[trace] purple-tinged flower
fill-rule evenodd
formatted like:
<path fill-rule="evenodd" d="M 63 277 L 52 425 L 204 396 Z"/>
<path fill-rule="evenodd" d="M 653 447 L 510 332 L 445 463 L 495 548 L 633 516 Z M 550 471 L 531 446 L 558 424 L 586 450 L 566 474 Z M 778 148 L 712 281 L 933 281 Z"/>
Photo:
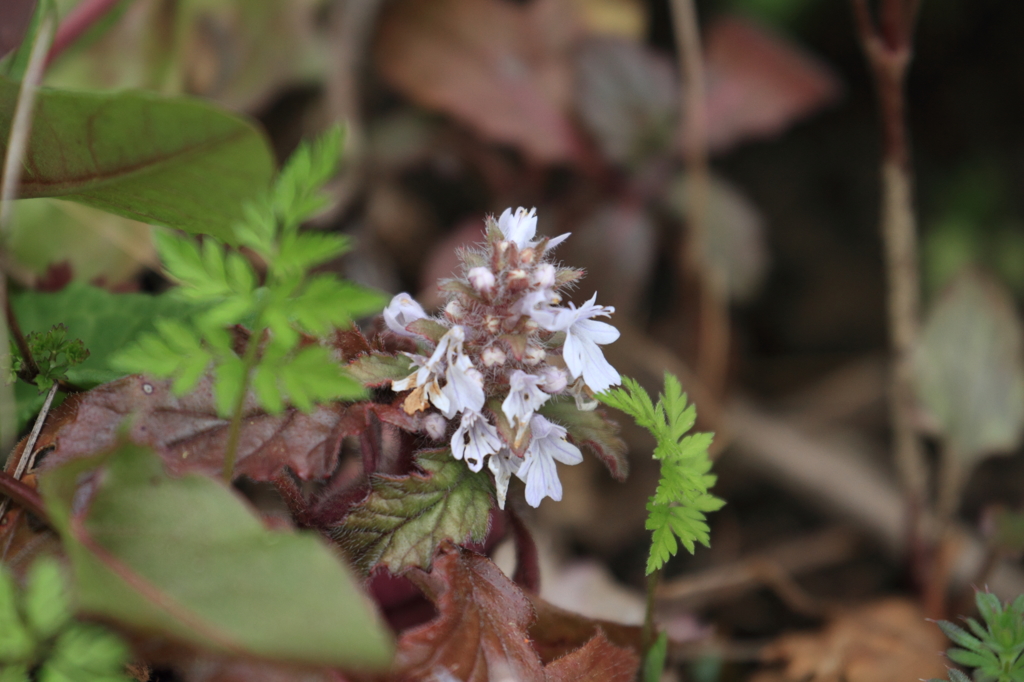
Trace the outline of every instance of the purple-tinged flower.
<path fill-rule="evenodd" d="M 407 326 L 413 322 L 428 317 L 422 307 L 406 291 L 395 295 L 383 312 L 383 318 L 388 328 L 393 332 L 402 336 L 411 337 L 416 337 L 417 335 L 407 330 Z"/>
<path fill-rule="evenodd" d="M 614 307 L 596 305 L 596 293 L 578 309 L 570 302 L 570 308 L 554 309 L 542 313 L 541 318 L 534 317 L 542 327 L 550 331 L 566 331 L 566 336 L 563 348 L 563 358 L 573 378 L 582 376 L 586 384 L 593 392 L 598 393 L 622 382 L 620 375 L 604 357 L 598 346 L 612 343 L 620 337 L 619 331 L 611 324 L 590 319 L 599 316 L 608 316 L 614 312 Z"/>
<path fill-rule="evenodd" d="M 483 349 L 481 353 L 481 360 L 486 367 L 493 367 L 503 365 L 507 362 L 507 355 L 501 348 L 496 345 L 490 345 Z"/>
<path fill-rule="evenodd" d="M 503 445 L 496 429 L 481 413 L 465 409 L 462 414 L 461 422 L 451 441 L 452 455 L 458 460 L 465 460 L 470 470 L 477 473 L 482 469 L 485 457 L 497 453 Z"/>
<path fill-rule="evenodd" d="M 566 374 L 564 370 L 549 365 L 543 368 L 539 373 L 539 381 L 538 386 L 547 393 L 554 395 L 562 393 L 567 386 L 568 382 Z"/>
<path fill-rule="evenodd" d="M 520 431 L 524 430 L 534 412 L 549 399 L 550 395 L 542 391 L 538 386 L 540 378 L 517 369 L 512 371 L 509 377 L 509 393 L 502 405 L 502 411 L 510 422 L 518 422 Z"/>
<path fill-rule="evenodd" d="M 583 460 L 581 451 L 565 439 L 567 432 L 565 428 L 552 423 L 540 415 L 533 415 L 530 424 L 532 437 L 523 462 L 516 472 L 517 477 L 526 482 L 526 500 L 532 507 L 537 507 L 545 496 L 557 501 L 561 500 L 562 488 L 557 472 L 556 461 L 569 465 L 579 464 Z"/>

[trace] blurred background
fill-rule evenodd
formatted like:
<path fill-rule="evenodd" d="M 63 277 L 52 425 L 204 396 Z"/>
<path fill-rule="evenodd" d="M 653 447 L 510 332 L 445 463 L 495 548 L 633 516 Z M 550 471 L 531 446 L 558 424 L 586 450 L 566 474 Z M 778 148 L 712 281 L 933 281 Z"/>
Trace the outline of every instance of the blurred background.
<path fill-rule="evenodd" d="M 676 674 L 694 680 L 747 679 L 769 646 L 785 649 L 784 632 L 804 628 L 825 651 L 840 619 L 890 595 L 915 595 L 919 587 L 908 572 L 905 510 L 888 445 L 886 287 L 879 222 L 881 137 L 873 84 L 847 3 L 816 0 L 709 0 L 697 3 L 703 43 L 709 173 L 703 233 L 697 239 L 688 225 L 692 184 L 685 159 L 696 143 L 680 133 L 681 79 L 667 0 L 128 0 L 114 3 L 48 69 L 46 84 L 71 88 L 141 88 L 200 96 L 257 119 L 280 158 L 337 119 L 348 122 L 349 152 L 330 210 L 314 227 L 354 235 L 358 248 L 331 267 L 357 281 L 394 293 L 409 290 L 428 308 L 441 301 L 435 284 L 456 266 L 455 247 L 480 240 L 484 216 L 511 206 L 536 207 L 543 234 L 574 233 L 558 256 L 589 273 L 572 298 L 614 305 L 622 337 L 606 354 L 620 371 L 657 390 L 664 370 L 678 374 L 698 407 L 701 428 L 716 431 L 718 493 L 729 504 L 712 518 L 712 548 L 671 562 L 660 605 L 679 642 Z M 1021 377 L 1019 308 L 1024 292 L 1024 41 L 1024 3 L 993 0 L 927 0 L 920 13 L 907 92 L 925 311 L 946 300 L 956 329 L 991 323 L 985 377 Z M 595 461 L 562 471 L 565 497 L 528 515 L 544 549 L 546 597 L 592 616 L 639 621 L 643 613 L 644 503 L 657 478 L 643 434 L 625 427 L 634 471 L 626 485 L 613 482 Z M 124 291 L 159 286 L 148 227 L 65 201 L 19 201 L 13 249 L 54 291 L 73 279 Z M 1011 598 L 1024 589 L 1016 563 L 1024 535 L 1014 511 L 1024 503 L 1024 462 L 1018 450 L 1022 410 L 1009 406 L 999 447 L 980 448 L 963 466 L 958 543 L 934 569 L 949 571 L 954 591 L 980 579 Z M 913 652 L 892 677 L 877 667 L 854 679 L 918 679 L 934 672 L 934 653 L 945 645 L 925 635 L 899 650 Z M 936 436 L 945 426 L 923 407 L 919 427 Z M 791 667 L 759 672 L 762 680 L 792 679 Z M 88 1 L 58 0 L 62 15 Z M 956 302 L 980 287 L 980 298 L 957 308 Z M 804 649 L 805 668 L 821 663 Z"/>

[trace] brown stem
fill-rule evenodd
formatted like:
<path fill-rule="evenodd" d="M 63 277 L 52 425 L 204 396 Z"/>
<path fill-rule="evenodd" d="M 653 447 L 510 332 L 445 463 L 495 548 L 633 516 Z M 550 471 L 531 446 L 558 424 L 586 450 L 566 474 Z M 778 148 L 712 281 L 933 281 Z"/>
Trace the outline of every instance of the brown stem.
<path fill-rule="evenodd" d="M 888 310 L 892 359 L 889 400 L 893 432 L 894 455 L 912 508 L 921 508 L 927 501 L 927 467 L 914 424 L 915 401 L 911 357 L 918 333 L 920 310 L 916 223 L 913 205 L 913 179 L 905 118 L 905 77 L 911 59 L 913 26 L 920 4 L 919 0 L 883 0 L 879 25 L 873 22 L 866 0 L 851 0 L 858 34 L 875 79 L 883 131 L 881 232 L 883 237 L 888 286 Z"/>
<path fill-rule="evenodd" d="M 686 219 L 690 240 L 690 251 L 700 287 L 699 310 L 699 328 L 696 365 L 699 378 L 716 396 L 723 392 L 728 365 L 730 330 L 725 289 L 718 274 L 707 260 L 707 214 L 710 179 L 708 169 L 706 92 L 703 55 L 697 15 L 694 0 L 672 0 L 671 6 L 682 84 L 680 89 L 681 135 L 687 180 Z"/>
<path fill-rule="evenodd" d="M 40 372 L 39 366 L 36 362 L 29 345 L 21 329 L 11 304 L 9 287 L 5 286 L 3 292 L 5 310 L 8 329 L 21 355 L 25 365 L 24 370 L 17 376 L 27 382 L 32 382 Z"/>
<path fill-rule="evenodd" d="M 5 472 L 0 471 L 0 492 L 21 507 L 30 512 L 48 525 L 51 525 L 42 497 L 36 490 L 25 484 Z M 0 512 L 0 518 L 4 515 Z"/>

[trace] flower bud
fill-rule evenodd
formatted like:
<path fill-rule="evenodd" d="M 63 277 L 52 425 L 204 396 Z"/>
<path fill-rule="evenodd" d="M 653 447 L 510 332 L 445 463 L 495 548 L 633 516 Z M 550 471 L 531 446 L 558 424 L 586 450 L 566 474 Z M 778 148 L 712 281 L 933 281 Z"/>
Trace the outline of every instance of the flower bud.
<path fill-rule="evenodd" d="M 550 394 L 558 394 L 565 390 L 568 382 L 566 372 L 558 367 L 548 366 L 539 371 L 540 380 L 539 385 L 541 389 Z"/>
<path fill-rule="evenodd" d="M 523 325 L 524 332 L 531 333 L 535 331 L 539 328 L 538 323 L 531 318 L 525 321 Z"/>
<path fill-rule="evenodd" d="M 544 263 L 537 266 L 534 270 L 531 277 L 531 283 L 536 286 L 546 289 L 553 287 L 556 281 L 556 271 L 554 266 L 549 263 Z"/>
<path fill-rule="evenodd" d="M 532 344 L 527 346 L 526 350 L 524 354 L 523 362 L 530 366 L 534 366 L 543 361 L 546 356 L 546 352 L 544 348 Z"/>
<path fill-rule="evenodd" d="M 452 299 L 446 306 L 444 310 L 445 314 L 453 321 L 458 322 L 464 313 L 464 309 L 457 299 Z"/>
<path fill-rule="evenodd" d="M 506 354 L 498 346 L 488 346 L 481 352 L 481 360 L 485 366 L 490 367 L 504 365 L 507 360 Z"/>
<path fill-rule="evenodd" d="M 487 267 L 474 267 L 467 274 L 468 280 L 475 290 L 481 293 L 488 293 L 493 289 L 495 282 L 495 276 Z"/>
<path fill-rule="evenodd" d="M 501 327 L 501 320 L 494 315 L 488 314 L 484 319 L 484 326 L 488 333 L 493 334 L 498 334 Z"/>
<path fill-rule="evenodd" d="M 533 263 L 535 258 L 535 250 L 531 247 L 527 247 L 521 251 L 519 256 L 520 262 L 525 265 L 529 265 Z"/>
<path fill-rule="evenodd" d="M 509 288 L 514 291 L 518 291 L 524 289 L 528 284 L 528 274 L 522 269 L 517 268 L 508 272 L 507 277 L 507 283 Z"/>
<path fill-rule="evenodd" d="M 447 429 L 448 422 L 441 414 L 435 413 L 429 413 L 423 420 L 423 429 L 431 439 L 437 441 L 443 438 Z"/>

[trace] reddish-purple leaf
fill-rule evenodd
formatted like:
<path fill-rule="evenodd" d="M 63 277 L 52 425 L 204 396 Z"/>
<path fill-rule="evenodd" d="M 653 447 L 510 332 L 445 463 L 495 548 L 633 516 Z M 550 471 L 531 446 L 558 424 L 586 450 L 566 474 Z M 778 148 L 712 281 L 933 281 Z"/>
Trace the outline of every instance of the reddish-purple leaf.
<path fill-rule="evenodd" d="M 708 146 L 714 151 L 722 151 L 746 139 L 778 135 L 795 121 L 836 101 L 842 92 L 840 81 L 822 62 L 780 37 L 747 21 L 732 17 L 724 17 L 709 27 L 706 43 Z"/>
<path fill-rule="evenodd" d="M 229 422 L 217 414 L 209 381 L 204 379 L 192 392 L 178 398 L 171 391 L 169 382 L 155 381 L 136 375 L 100 386 L 87 392 L 72 396 L 62 404 L 43 432 L 41 444 L 54 446 L 40 466 L 48 469 L 72 459 L 97 453 L 113 446 L 123 427 L 133 441 L 153 447 L 172 473 L 199 472 L 216 475 L 221 469 Z M 279 415 L 269 415 L 257 409 L 251 396 L 245 410 L 234 476 L 246 476 L 255 480 L 273 480 L 288 467 L 302 479 L 322 478 L 331 474 L 336 466 L 342 437 L 360 432 L 365 424 L 363 409 L 336 404 L 320 405 L 309 415 L 290 408 Z"/>
<path fill-rule="evenodd" d="M 579 156 L 580 143 L 567 115 L 571 88 L 570 49 L 575 28 L 571 19 L 555 15 L 549 2 L 541 0 L 524 5 L 498 0 L 404 0 L 390 5 L 381 22 L 375 48 L 376 65 L 393 86 L 423 106 L 444 111 L 469 124 L 487 138 L 520 147 L 529 157 L 542 162 L 566 162 Z"/>
<path fill-rule="evenodd" d="M 626 444 L 618 435 L 619 428 L 617 423 L 607 417 L 603 410 L 581 411 L 576 408 L 574 403 L 569 401 L 550 402 L 542 407 L 541 411 L 544 416 L 566 428 L 572 441 L 578 445 L 585 445 L 591 449 L 608 468 L 613 477 L 622 482 L 628 477 L 629 469 Z"/>
<path fill-rule="evenodd" d="M 36 6 L 36 0 L 3 0 L 0 4 L 0 59 L 20 45 L 29 26 Z"/>

